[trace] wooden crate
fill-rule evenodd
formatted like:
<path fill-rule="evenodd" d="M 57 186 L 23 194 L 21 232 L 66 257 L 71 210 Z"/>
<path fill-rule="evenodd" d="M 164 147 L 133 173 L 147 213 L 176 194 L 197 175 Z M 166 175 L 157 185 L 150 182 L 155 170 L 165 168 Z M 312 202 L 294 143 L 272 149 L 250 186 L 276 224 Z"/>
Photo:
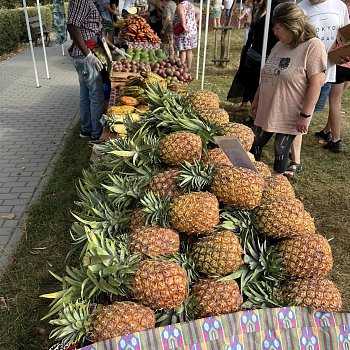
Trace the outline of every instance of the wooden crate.
<path fill-rule="evenodd" d="M 124 86 L 127 79 L 130 77 L 140 76 L 140 74 L 138 71 L 137 73 L 131 72 L 117 72 L 113 70 L 113 64 L 110 73 L 110 78 L 112 90 L 114 88 L 120 88 Z"/>

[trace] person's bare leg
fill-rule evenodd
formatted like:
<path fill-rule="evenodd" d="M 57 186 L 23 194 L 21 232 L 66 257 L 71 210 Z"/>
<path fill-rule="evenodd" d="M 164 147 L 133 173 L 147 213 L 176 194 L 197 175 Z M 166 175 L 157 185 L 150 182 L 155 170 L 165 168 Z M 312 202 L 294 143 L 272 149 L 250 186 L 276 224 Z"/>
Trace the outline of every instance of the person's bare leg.
<path fill-rule="evenodd" d="M 344 84 L 343 91 L 347 90 L 350 85 L 350 81 L 346 81 Z"/>
<path fill-rule="evenodd" d="M 186 63 L 186 56 L 187 58 L 186 50 L 182 50 L 184 51 L 180 51 L 179 54 L 180 59 L 182 64 Z"/>
<path fill-rule="evenodd" d="M 330 128 L 332 132 L 332 141 L 335 142 L 339 140 L 340 140 L 340 135 L 341 113 L 341 101 L 344 85 L 344 83 L 340 84 L 333 84 L 329 95 L 329 116 Z"/>
<path fill-rule="evenodd" d="M 191 50 L 187 50 L 186 53 L 187 65 L 190 70 L 191 70 L 192 66 L 192 58 L 193 60 L 192 50 L 190 49 Z"/>
<path fill-rule="evenodd" d="M 297 165 L 296 164 L 300 165 L 301 163 L 301 153 L 302 139 L 302 135 L 297 135 L 294 139 L 290 150 L 292 163 L 295 163 L 289 166 L 287 171 L 283 175 L 291 176 L 295 175 L 297 169 Z"/>

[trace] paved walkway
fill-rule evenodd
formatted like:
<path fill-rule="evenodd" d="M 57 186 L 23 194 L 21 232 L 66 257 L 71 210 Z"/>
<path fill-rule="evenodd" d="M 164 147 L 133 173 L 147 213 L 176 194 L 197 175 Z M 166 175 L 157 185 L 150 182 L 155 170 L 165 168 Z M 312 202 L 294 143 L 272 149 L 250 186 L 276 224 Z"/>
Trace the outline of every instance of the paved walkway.
<path fill-rule="evenodd" d="M 49 71 L 51 79 L 47 80 L 42 46 L 35 47 L 35 54 L 41 88 L 37 88 L 34 73 L 30 49 L 0 63 L 0 231 L 0 277 L 8 264 L 23 233 L 22 226 L 26 209 L 28 205 L 40 191 L 47 180 L 50 168 L 61 147 L 66 131 L 76 123 L 79 104 L 79 88 L 77 75 L 71 62 L 67 50 L 69 43 L 65 44 L 66 57 L 62 55 L 62 49 L 51 43 L 46 52 L 48 60 Z"/>

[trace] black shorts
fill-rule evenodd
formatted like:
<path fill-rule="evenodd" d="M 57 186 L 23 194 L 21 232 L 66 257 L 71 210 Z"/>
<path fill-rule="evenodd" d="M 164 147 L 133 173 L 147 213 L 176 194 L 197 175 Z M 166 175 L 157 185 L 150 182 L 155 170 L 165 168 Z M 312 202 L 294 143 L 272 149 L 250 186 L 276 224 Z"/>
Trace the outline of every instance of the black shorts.
<path fill-rule="evenodd" d="M 333 84 L 339 84 L 343 83 L 347 81 L 350 81 L 350 68 L 338 65 L 336 67 L 336 82 Z"/>

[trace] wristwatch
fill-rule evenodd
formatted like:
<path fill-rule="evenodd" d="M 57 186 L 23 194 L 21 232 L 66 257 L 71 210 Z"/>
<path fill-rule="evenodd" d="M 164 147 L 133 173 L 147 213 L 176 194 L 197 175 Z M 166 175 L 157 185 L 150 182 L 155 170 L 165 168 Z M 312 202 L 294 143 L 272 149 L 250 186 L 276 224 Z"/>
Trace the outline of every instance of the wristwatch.
<path fill-rule="evenodd" d="M 300 116 L 304 118 L 308 118 L 312 116 L 310 115 L 305 114 L 302 112 L 300 112 Z"/>

